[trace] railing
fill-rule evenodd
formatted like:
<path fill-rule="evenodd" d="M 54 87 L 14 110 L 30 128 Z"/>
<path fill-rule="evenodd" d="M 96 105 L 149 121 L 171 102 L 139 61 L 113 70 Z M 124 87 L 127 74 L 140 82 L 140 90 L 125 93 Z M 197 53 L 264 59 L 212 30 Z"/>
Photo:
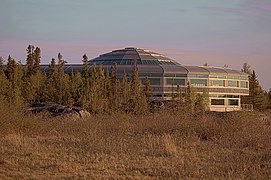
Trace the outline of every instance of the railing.
<path fill-rule="evenodd" d="M 253 104 L 241 104 L 241 109 L 245 111 L 253 111 Z"/>

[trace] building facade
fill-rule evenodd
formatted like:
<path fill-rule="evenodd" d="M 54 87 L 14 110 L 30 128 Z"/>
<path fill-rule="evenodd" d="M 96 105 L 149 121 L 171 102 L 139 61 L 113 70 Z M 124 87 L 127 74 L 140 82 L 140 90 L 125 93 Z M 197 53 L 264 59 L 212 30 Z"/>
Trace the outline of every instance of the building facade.
<path fill-rule="evenodd" d="M 89 69 L 95 64 L 97 66 L 102 65 L 103 69 L 109 71 L 114 64 L 117 64 L 118 76 L 121 80 L 124 73 L 131 77 L 134 63 L 138 64 L 137 65 L 139 77 L 143 83 L 146 78 L 150 80 L 152 96 L 153 99 L 163 101 L 172 99 L 172 89 L 176 89 L 178 85 L 184 92 L 189 83 L 198 93 L 202 93 L 205 91 L 209 91 L 210 105 L 210 111 L 228 111 L 241 110 L 241 96 L 245 96 L 249 95 L 249 87 L 248 74 L 235 70 L 224 68 L 205 66 L 183 66 L 176 61 L 165 56 L 151 51 L 137 48 L 126 48 L 124 49 L 116 50 L 102 55 L 89 61 Z M 66 71 L 81 71 L 83 65 L 66 65 Z"/>

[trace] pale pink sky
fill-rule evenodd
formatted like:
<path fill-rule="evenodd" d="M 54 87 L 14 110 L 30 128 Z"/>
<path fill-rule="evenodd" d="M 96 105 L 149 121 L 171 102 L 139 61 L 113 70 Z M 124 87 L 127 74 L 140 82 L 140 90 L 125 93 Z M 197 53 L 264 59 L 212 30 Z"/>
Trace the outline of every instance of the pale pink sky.
<path fill-rule="evenodd" d="M 1 0 L 0 9 L 0 56 L 6 59 L 9 54 L 17 60 L 25 61 L 26 56 L 25 49 L 30 44 L 40 47 L 42 51 L 42 63 L 48 64 L 52 57 L 56 57 L 58 52 L 62 53 L 64 58 L 70 63 L 81 63 L 82 55 L 86 52 L 91 59 L 101 54 L 117 49 L 128 47 L 136 47 L 150 49 L 174 59 L 184 65 L 202 65 L 206 63 L 215 66 L 222 66 L 227 65 L 231 68 L 240 70 L 244 62 L 249 63 L 258 75 L 259 81 L 265 90 L 271 89 L 271 49 L 271 0 L 229 0 L 225 1 L 209 0 L 202 1 L 194 0 L 140 0 L 136 1 L 132 0 L 99 1 L 95 0 L 45 0 Z"/>

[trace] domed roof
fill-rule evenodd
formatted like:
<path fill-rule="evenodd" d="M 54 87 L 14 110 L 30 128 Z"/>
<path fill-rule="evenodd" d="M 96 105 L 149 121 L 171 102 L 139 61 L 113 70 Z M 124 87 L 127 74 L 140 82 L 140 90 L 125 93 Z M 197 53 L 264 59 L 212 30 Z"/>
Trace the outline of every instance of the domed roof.
<path fill-rule="evenodd" d="M 125 49 L 115 50 L 114 51 L 104 54 L 100 55 L 100 56 L 89 61 L 89 65 L 96 63 L 96 65 L 101 65 L 99 64 L 106 65 L 115 65 L 113 64 L 122 65 L 132 65 L 135 60 L 139 66 L 140 65 L 180 65 L 178 62 L 155 52 L 148 50 L 138 48 L 130 47 Z"/>

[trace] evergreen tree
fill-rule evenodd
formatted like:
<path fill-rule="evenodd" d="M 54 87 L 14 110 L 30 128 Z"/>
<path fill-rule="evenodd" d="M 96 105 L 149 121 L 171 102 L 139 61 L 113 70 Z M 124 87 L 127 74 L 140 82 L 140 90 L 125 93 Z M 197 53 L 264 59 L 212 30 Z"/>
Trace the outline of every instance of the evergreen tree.
<path fill-rule="evenodd" d="M 34 47 L 33 45 L 29 45 L 26 50 L 27 52 L 26 66 L 25 69 L 26 77 L 30 77 L 33 73 L 34 75 Z"/>
<path fill-rule="evenodd" d="M 134 97 L 137 97 L 139 95 L 140 91 L 140 85 L 141 87 L 140 82 L 138 76 L 138 70 L 137 65 L 135 60 L 134 62 L 132 76 L 131 86 L 131 90 Z"/>
<path fill-rule="evenodd" d="M 112 110 L 113 111 L 114 111 L 118 110 L 119 106 L 119 83 L 117 73 L 117 66 L 115 63 L 111 68 L 110 77 L 112 93 L 112 96 L 110 98 L 110 106 Z"/>
<path fill-rule="evenodd" d="M 183 93 L 179 85 L 177 85 L 177 111 L 178 111 L 182 110 L 184 106 L 184 102 Z"/>
<path fill-rule="evenodd" d="M 46 93 L 49 101 L 57 102 L 58 100 L 58 92 L 59 88 L 58 77 L 58 71 L 55 59 L 53 57 L 49 65 L 48 74 L 46 89 Z"/>
<path fill-rule="evenodd" d="M 35 51 L 34 49 L 33 58 L 34 62 L 33 63 L 33 70 L 34 72 L 32 73 L 36 74 L 40 72 L 40 65 L 41 53 L 41 49 L 38 47 L 36 47 Z"/>
<path fill-rule="evenodd" d="M 194 115 L 195 111 L 195 107 L 196 95 L 195 90 L 191 87 L 190 83 L 188 83 L 185 96 L 185 107 L 186 107 L 185 109 L 187 113 L 187 115 L 192 116 L 190 115 Z"/>
<path fill-rule="evenodd" d="M 147 76 L 146 79 L 144 81 L 144 92 L 145 96 L 147 99 L 148 103 L 150 103 L 151 93 L 150 81 Z"/>
<path fill-rule="evenodd" d="M 82 59 L 83 64 L 82 71 L 82 76 L 83 78 L 87 78 L 89 74 L 89 72 L 88 68 L 89 70 L 88 65 L 88 57 L 85 53 L 83 56 L 83 61 Z"/>
<path fill-rule="evenodd" d="M 243 65 L 243 69 L 241 71 L 243 72 L 251 75 L 252 73 L 251 67 L 248 63 L 244 63 Z"/>
<path fill-rule="evenodd" d="M 29 102 L 35 101 L 39 100 L 39 101 L 43 99 L 42 95 L 44 94 L 45 83 L 44 78 L 44 73 L 41 72 L 40 67 L 41 49 L 38 47 L 34 48 L 36 47 L 29 45 L 27 49 L 26 69 L 25 71 L 24 82 L 23 95 L 25 99 Z"/>
<path fill-rule="evenodd" d="M 142 114 L 147 113 L 149 109 L 148 106 L 147 100 L 143 93 L 141 88 L 141 84 L 139 80 L 138 74 L 138 70 L 137 65 L 135 60 L 134 63 L 132 75 L 131 88 L 131 96 L 129 102 L 129 106 L 130 112 L 134 113 L 135 114 Z"/>
<path fill-rule="evenodd" d="M 269 89 L 268 96 L 269 104 L 269 108 L 271 108 L 271 89 Z"/>
<path fill-rule="evenodd" d="M 102 65 L 99 65 L 97 73 L 98 77 L 97 78 L 97 91 L 96 91 L 99 101 L 98 99 L 97 105 L 98 110 L 99 108 L 99 113 L 108 113 L 109 111 L 109 100 L 107 96 L 106 87 L 106 76 L 102 67 Z"/>
<path fill-rule="evenodd" d="M 205 113 L 205 112 L 209 110 L 209 97 L 208 92 L 209 91 L 205 90 L 204 89 L 203 94 L 196 94 L 195 103 L 195 111 L 196 115 L 201 115 Z"/>
<path fill-rule="evenodd" d="M 130 84 L 128 80 L 128 78 L 126 72 L 124 72 L 122 80 L 122 91 L 121 89 L 122 93 L 122 109 L 126 111 L 127 111 L 128 101 L 129 103 L 130 91 Z"/>
<path fill-rule="evenodd" d="M 263 90 L 262 89 L 257 79 L 257 77 L 255 71 L 253 70 L 251 75 L 249 77 L 249 97 L 248 95 L 247 100 L 243 100 L 247 103 L 252 104 L 255 109 L 259 110 L 263 110 L 267 106 L 266 101 L 266 97 Z"/>
<path fill-rule="evenodd" d="M 4 75 L 4 60 L 0 55 L 0 76 Z"/>
<path fill-rule="evenodd" d="M 6 71 L 6 74 L 7 78 L 10 82 L 14 83 L 14 77 L 17 65 L 16 66 L 16 62 L 9 54 L 8 59 Z"/>
<path fill-rule="evenodd" d="M 82 95 L 81 92 L 82 94 L 82 88 L 83 82 L 82 77 L 80 72 L 75 72 L 77 73 L 72 73 L 71 76 L 71 97 L 73 100 L 75 105 L 80 105 L 80 99 Z"/>
<path fill-rule="evenodd" d="M 58 71 L 58 81 L 57 79 L 58 85 L 58 97 L 57 101 L 59 104 L 63 104 L 65 98 L 67 101 L 68 97 L 64 97 L 67 95 L 67 92 L 64 92 L 67 90 L 66 87 L 65 87 L 68 80 L 68 77 L 67 79 L 65 73 L 64 68 L 66 61 L 64 60 L 62 55 L 60 54 L 62 53 L 58 53 L 58 63 L 57 67 Z"/>
<path fill-rule="evenodd" d="M 6 78 L 4 70 L 4 60 L 1 56 L 0 59 L 0 103 L 4 103 L 2 102 L 6 99 L 8 86 L 8 80 Z"/>
<path fill-rule="evenodd" d="M 9 56 L 8 58 L 7 67 L 7 71 L 6 69 L 7 74 L 7 78 L 9 82 L 9 85 L 7 89 L 7 96 L 6 98 L 9 103 L 16 106 L 20 106 L 19 107 L 23 105 L 23 101 L 21 89 L 22 87 L 22 80 L 23 70 L 21 64 L 17 64 L 15 60 Z"/>

